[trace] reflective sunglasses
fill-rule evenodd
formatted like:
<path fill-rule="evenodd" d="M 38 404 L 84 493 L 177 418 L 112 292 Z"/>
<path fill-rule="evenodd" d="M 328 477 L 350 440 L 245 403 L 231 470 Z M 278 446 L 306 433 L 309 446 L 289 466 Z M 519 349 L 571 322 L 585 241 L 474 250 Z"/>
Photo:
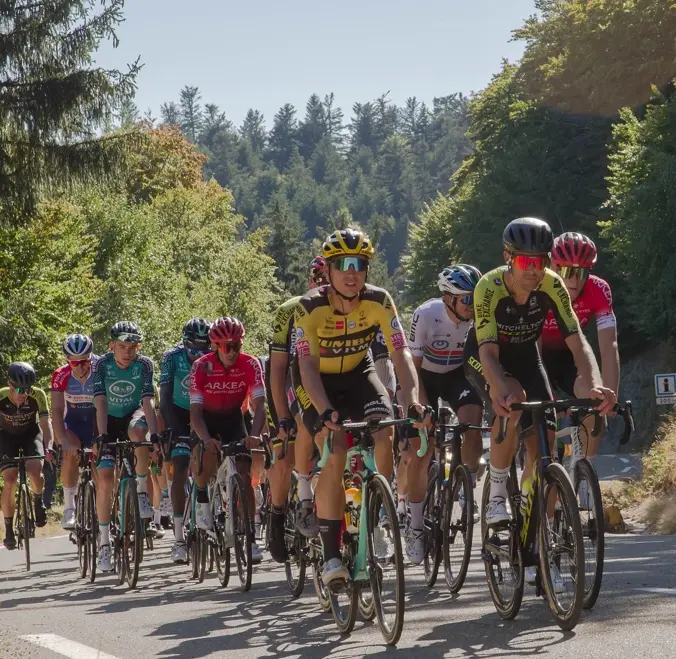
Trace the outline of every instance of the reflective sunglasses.
<path fill-rule="evenodd" d="M 576 278 L 581 281 L 585 281 L 588 277 L 591 269 L 577 266 L 558 266 L 557 269 L 558 274 L 564 279 L 571 279 Z"/>
<path fill-rule="evenodd" d="M 241 340 L 236 342 L 221 342 L 216 345 L 221 349 L 223 349 L 226 354 L 232 352 L 240 352 L 242 345 Z"/>
<path fill-rule="evenodd" d="M 335 266 L 338 271 L 346 272 L 351 268 L 358 272 L 366 271 L 368 267 L 368 260 L 354 256 L 345 256 L 334 259 L 331 264 Z"/>
<path fill-rule="evenodd" d="M 91 360 L 90 358 L 86 358 L 88 359 L 72 360 L 68 360 L 69 365 L 73 368 L 88 364 L 92 361 Z"/>
<path fill-rule="evenodd" d="M 550 259 L 548 255 L 535 255 L 513 254 L 511 258 L 511 265 L 520 270 L 528 270 L 532 265 L 535 270 L 542 271 L 550 264 Z"/>
<path fill-rule="evenodd" d="M 207 350 L 196 349 L 192 348 L 186 347 L 187 354 L 192 358 L 198 358 L 202 356 L 207 353 Z"/>
<path fill-rule="evenodd" d="M 12 387 L 15 392 L 16 393 L 20 395 L 26 395 L 31 393 L 32 389 L 32 387 L 28 387 L 26 388 L 17 386 L 12 383 L 10 383 Z"/>
<path fill-rule="evenodd" d="M 116 340 L 121 342 L 128 343 L 140 343 L 142 340 L 142 336 L 137 334 L 127 333 L 120 333 L 116 338 Z"/>
<path fill-rule="evenodd" d="M 467 306 L 469 306 L 473 304 L 473 294 L 467 294 L 469 295 L 460 296 L 459 298 L 462 303 Z"/>

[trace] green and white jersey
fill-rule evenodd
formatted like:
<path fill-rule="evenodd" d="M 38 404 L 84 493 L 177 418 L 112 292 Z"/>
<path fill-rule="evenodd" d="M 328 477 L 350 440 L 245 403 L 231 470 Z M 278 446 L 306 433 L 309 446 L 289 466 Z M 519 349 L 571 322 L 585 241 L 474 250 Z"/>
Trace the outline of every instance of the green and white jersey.
<path fill-rule="evenodd" d="M 192 365 L 188 357 L 185 349 L 182 343 L 178 344 L 164 353 L 161 364 L 161 368 L 159 382 L 160 387 L 165 384 L 172 384 L 172 402 L 179 407 L 188 410 L 190 409 L 190 398 L 189 394 L 190 380 L 190 370 Z"/>
<path fill-rule="evenodd" d="M 151 358 L 139 354 L 127 369 L 120 368 L 115 361 L 113 352 L 109 352 L 93 364 L 94 398 L 105 395 L 107 399 L 109 415 L 118 418 L 122 418 L 136 411 L 141 405 L 142 398 L 155 396 L 153 378 L 154 366 Z"/>

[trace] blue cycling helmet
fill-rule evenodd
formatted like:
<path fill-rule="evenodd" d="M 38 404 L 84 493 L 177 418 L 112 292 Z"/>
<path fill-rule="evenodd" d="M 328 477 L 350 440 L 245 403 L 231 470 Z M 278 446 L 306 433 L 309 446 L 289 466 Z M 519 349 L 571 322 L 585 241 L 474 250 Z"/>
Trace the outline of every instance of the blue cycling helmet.
<path fill-rule="evenodd" d="M 439 288 L 442 293 L 454 295 L 465 295 L 473 293 L 476 286 L 482 275 L 480 271 L 473 266 L 465 264 L 457 264 L 453 266 L 447 267 L 439 274 L 438 283 Z"/>

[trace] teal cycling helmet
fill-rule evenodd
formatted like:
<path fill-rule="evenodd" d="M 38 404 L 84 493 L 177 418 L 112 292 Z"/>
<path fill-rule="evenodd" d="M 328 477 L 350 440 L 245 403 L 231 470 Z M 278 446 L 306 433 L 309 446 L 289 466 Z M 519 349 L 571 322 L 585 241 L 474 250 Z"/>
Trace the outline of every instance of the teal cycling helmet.
<path fill-rule="evenodd" d="M 478 282 L 482 276 L 481 272 L 473 266 L 465 264 L 455 264 L 457 265 L 447 267 L 439 274 L 438 285 L 441 292 L 445 294 L 456 295 L 465 295 L 472 294 Z"/>

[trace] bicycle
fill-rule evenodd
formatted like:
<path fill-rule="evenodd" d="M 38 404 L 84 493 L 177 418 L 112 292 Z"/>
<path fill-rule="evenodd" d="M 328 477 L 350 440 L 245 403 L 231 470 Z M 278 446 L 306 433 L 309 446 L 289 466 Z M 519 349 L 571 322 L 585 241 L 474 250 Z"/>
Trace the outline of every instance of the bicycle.
<path fill-rule="evenodd" d="M 451 593 L 458 593 L 464 584 L 469 566 L 472 545 L 474 522 L 474 501 L 472 477 L 469 468 L 461 462 L 461 446 L 464 433 L 469 430 L 486 430 L 486 428 L 465 423 L 450 424 L 452 409 L 440 406 L 436 431 L 436 459 L 430 471 L 428 488 L 424 502 L 424 542 L 425 546 L 424 569 L 426 583 L 430 588 L 435 584 L 443 554 L 445 581 Z M 454 565 L 454 548 L 460 544 L 459 565 Z M 447 468 L 447 449 L 451 450 L 451 458 Z M 450 431 L 451 440 L 445 439 Z"/>
<path fill-rule="evenodd" d="M 517 478 L 516 459 L 512 460 L 507 484 L 509 521 L 492 528 L 485 523 L 490 494 L 490 478 L 485 480 L 482 498 L 482 556 L 492 599 L 498 613 L 505 619 L 512 619 L 518 614 L 523 596 L 526 567 L 537 566 L 536 595 L 545 595 L 551 612 L 557 623 L 564 630 L 572 630 L 579 620 L 584 600 L 584 548 L 579 510 L 573 486 L 563 466 L 552 459 L 549 445 L 545 415 L 546 409 L 563 410 L 573 407 L 594 407 L 600 402 L 591 398 L 550 401 L 515 403 L 510 406 L 512 410 L 531 410 L 541 456 L 536 460 L 530 487 L 526 488 L 529 479 L 525 479 L 523 489 L 528 491 L 524 502 Z M 503 442 L 506 418 L 502 417 L 497 443 Z M 572 592 L 568 594 L 563 580 L 568 575 L 573 584 Z M 554 517 L 550 519 L 548 512 L 554 507 Z M 560 577 L 561 581 L 555 585 L 555 577 Z"/>
<path fill-rule="evenodd" d="M 396 507 L 388 482 L 377 470 L 375 463 L 373 433 L 389 426 L 410 425 L 413 420 L 407 419 L 375 420 L 341 424 L 341 429 L 351 433 L 354 443 L 347 453 L 347 464 L 351 465 L 352 484 L 360 491 L 359 497 L 346 507 L 345 515 L 350 522 L 343 531 L 342 558 L 350 573 L 351 579 L 347 582 L 332 585 L 326 589 L 315 583 L 321 603 L 326 592 L 335 622 L 342 633 L 351 633 L 359 609 L 370 615 L 372 608 L 378 619 L 380 630 L 388 645 L 396 645 L 401 635 L 404 619 L 404 565 Z M 387 620 L 385 611 L 386 599 L 383 593 L 385 570 L 391 565 L 394 573 L 393 608 L 393 620 Z M 374 534 L 378 532 L 387 537 L 388 555 L 376 555 Z M 333 447 L 333 433 L 329 432 L 319 464 L 320 469 L 326 464 Z M 369 598 L 364 592 L 370 587 L 371 594 Z M 314 575 L 319 575 L 317 562 Z"/>
<path fill-rule="evenodd" d="M 585 587 L 583 608 L 591 610 L 596 602 L 600 592 L 603 577 L 605 546 L 605 526 L 602 496 L 598 476 L 592 463 L 583 452 L 583 446 L 578 434 L 582 431 L 587 432 L 583 422 L 586 417 L 591 415 L 595 417 L 593 435 L 598 436 L 602 429 L 602 420 L 598 411 L 592 408 L 579 406 L 569 409 L 569 425 L 556 431 L 556 438 L 564 444 L 559 450 L 559 461 L 565 465 L 564 451 L 567 444 L 572 448 L 568 470 L 577 497 L 580 514 L 585 552 Z M 624 408 L 616 404 L 614 411 L 624 419 L 624 432 L 619 445 L 627 444 L 634 429 L 631 401 L 626 401 Z"/>
<path fill-rule="evenodd" d="M 94 457 L 93 449 L 78 449 L 78 454 L 80 459 L 76 498 L 76 514 L 75 527 L 69 534 L 70 539 L 77 547 L 80 572 L 80 577 L 85 578 L 89 573 L 89 582 L 94 583 L 96 576 L 96 563 L 98 547 L 98 521 L 96 509 L 96 503 L 95 484 L 93 479 L 92 464 Z"/>
<path fill-rule="evenodd" d="M 43 460 L 43 456 L 39 456 L 24 457 L 23 450 L 19 448 L 19 456 L 10 459 L 18 464 L 19 478 L 15 498 L 14 534 L 17 541 L 17 548 L 20 549 L 23 547 L 25 555 L 26 570 L 30 571 L 31 567 L 30 544 L 30 539 L 35 537 L 35 517 L 29 488 L 25 463 L 30 460 Z M 6 458 L 9 456 L 2 456 Z"/>
<path fill-rule="evenodd" d="M 140 515 L 136 476 L 136 463 L 135 450 L 142 447 L 153 448 L 153 442 L 133 442 L 127 439 L 106 443 L 110 447 L 116 447 L 116 471 L 119 476 L 113 501 L 113 509 L 110 525 L 110 534 L 115 572 L 118 576 L 118 586 L 126 580 L 130 590 L 136 587 L 140 565 L 143 559 L 143 550 L 145 531 Z"/>

